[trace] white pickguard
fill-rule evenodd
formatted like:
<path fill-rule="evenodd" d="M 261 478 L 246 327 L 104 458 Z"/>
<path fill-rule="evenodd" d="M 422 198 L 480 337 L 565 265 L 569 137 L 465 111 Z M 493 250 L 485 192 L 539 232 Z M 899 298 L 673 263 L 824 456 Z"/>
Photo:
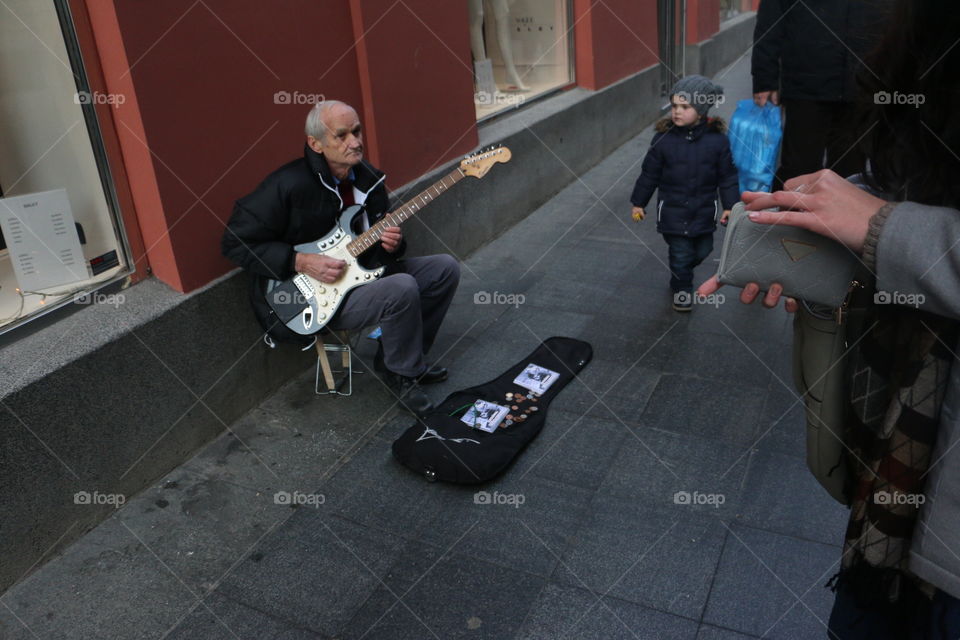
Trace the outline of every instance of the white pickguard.
<path fill-rule="evenodd" d="M 355 288 L 376 280 L 384 273 L 384 266 L 370 270 L 361 266 L 356 258 L 351 255 L 347 247 L 355 238 L 349 231 L 349 222 L 355 212 L 348 210 L 341 218 L 339 224 L 326 236 L 317 241 L 296 246 L 296 252 L 318 254 L 335 259 L 343 260 L 347 265 L 339 280 L 333 283 L 325 283 L 301 273 L 292 279 L 310 306 L 287 323 L 287 327 L 299 334 L 306 335 L 315 333 L 324 327 L 336 312 L 348 292 Z"/>

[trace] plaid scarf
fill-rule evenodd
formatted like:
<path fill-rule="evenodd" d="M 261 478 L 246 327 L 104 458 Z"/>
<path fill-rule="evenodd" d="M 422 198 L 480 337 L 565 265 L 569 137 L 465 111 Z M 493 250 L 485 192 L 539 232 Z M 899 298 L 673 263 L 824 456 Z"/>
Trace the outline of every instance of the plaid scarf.
<path fill-rule="evenodd" d="M 908 554 L 936 438 L 940 413 L 954 356 L 950 350 L 957 340 L 957 323 L 917 309 L 893 305 L 868 305 L 862 326 L 870 328 L 850 355 L 848 420 L 845 436 L 851 451 L 848 459 L 853 476 L 851 511 L 846 533 L 839 580 L 847 581 L 862 603 L 876 606 L 899 601 L 904 587 L 932 596 L 934 588 L 907 572 Z M 902 578 L 907 576 L 912 583 L 904 586 Z"/>

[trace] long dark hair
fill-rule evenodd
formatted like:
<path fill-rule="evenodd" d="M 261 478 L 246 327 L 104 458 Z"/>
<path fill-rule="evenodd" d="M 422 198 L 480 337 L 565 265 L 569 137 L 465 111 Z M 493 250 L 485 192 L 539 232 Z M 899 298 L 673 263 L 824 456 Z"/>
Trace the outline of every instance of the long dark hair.
<path fill-rule="evenodd" d="M 900 0 L 894 9 L 885 35 L 877 48 L 864 61 L 866 68 L 857 76 L 860 90 L 860 114 L 857 127 L 867 162 L 868 184 L 897 198 L 941 206 L 960 207 L 960 54 L 960 15 L 953 3 L 946 0 Z"/>

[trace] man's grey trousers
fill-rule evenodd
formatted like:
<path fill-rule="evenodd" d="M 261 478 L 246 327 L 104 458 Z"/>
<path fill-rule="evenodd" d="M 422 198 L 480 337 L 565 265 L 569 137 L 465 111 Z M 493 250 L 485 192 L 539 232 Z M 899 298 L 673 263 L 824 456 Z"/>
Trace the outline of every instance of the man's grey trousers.
<path fill-rule="evenodd" d="M 329 325 L 334 330 L 355 330 L 379 324 L 382 330 L 381 340 L 384 352 L 384 363 L 389 370 L 402 376 L 415 377 L 424 373 L 427 367 L 425 357 L 432 345 L 459 283 L 460 269 L 457 260 L 445 253 L 431 256 L 409 258 L 389 266 L 384 276 L 349 293 Z"/>

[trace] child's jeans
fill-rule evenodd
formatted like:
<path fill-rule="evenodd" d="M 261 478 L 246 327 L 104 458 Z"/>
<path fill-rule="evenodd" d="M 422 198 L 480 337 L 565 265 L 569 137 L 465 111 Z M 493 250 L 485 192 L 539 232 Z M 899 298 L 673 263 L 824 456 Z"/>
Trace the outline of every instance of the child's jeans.
<path fill-rule="evenodd" d="M 671 272 L 670 285 L 674 293 L 681 291 L 692 292 L 693 288 L 693 269 L 700 264 L 713 251 L 713 234 L 709 233 L 693 237 L 669 234 L 662 235 L 669 246 L 669 267 Z"/>

